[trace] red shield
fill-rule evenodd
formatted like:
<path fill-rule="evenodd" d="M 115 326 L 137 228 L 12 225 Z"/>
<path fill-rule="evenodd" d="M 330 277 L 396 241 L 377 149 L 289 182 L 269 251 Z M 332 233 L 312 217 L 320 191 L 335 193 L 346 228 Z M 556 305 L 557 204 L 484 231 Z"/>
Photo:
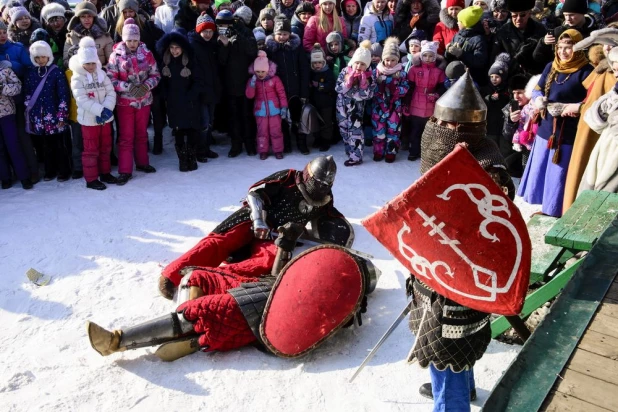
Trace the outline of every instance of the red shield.
<path fill-rule="evenodd" d="M 455 150 L 430 170 L 410 187 L 362 222 L 369 232 L 379 241 L 416 277 L 442 295 L 462 305 L 487 313 L 515 315 L 521 311 L 528 287 L 531 257 L 531 245 L 526 226 L 518 209 L 493 181 L 467 149 L 458 145 Z"/>
<path fill-rule="evenodd" d="M 355 259 L 341 247 L 330 245 L 311 248 L 293 259 L 283 270 L 273 288 L 265 309 L 260 329 L 262 340 L 269 350 L 281 357 L 295 357 L 304 355 L 314 349 L 331 336 L 342 326 L 346 324 L 358 309 L 364 293 L 364 277 Z"/>

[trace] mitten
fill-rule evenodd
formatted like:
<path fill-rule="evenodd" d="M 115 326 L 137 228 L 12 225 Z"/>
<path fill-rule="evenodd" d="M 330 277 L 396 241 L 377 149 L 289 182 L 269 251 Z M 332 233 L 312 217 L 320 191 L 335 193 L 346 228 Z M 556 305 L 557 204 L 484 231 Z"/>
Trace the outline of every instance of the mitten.
<path fill-rule="evenodd" d="M 95 120 L 98 125 L 102 125 L 105 124 L 105 120 L 101 119 L 103 118 L 99 116 L 97 116 L 96 115 Z"/>
<path fill-rule="evenodd" d="M 134 97 L 138 97 L 137 94 L 138 94 L 140 89 L 139 85 L 135 84 L 130 84 L 128 92 L 129 96 Z"/>
<path fill-rule="evenodd" d="M 113 112 L 107 108 L 104 108 L 101 113 L 101 119 L 105 122 L 112 118 L 113 114 Z"/>

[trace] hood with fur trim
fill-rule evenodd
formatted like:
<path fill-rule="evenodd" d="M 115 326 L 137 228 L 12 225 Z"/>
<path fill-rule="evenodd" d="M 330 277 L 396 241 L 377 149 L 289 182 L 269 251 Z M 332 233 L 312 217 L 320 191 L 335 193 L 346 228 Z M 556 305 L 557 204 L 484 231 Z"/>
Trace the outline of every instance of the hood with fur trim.
<path fill-rule="evenodd" d="M 42 56 L 48 56 L 48 61 L 46 65 L 47 66 L 53 65 L 54 58 L 53 53 L 49 44 L 43 41 L 36 41 L 30 46 L 29 51 L 30 59 L 32 63 L 35 67 L 39 67 L 35 60 L 35 57 Z"/>
<path fill-rule="evenodd" d="M 75 55 L 69 59 L 69 69 L 74 73 L 85 76 L 92 75 L 86 71 L 80 63 L 77 55 Z M 102 69 L 102 66 L 99 59 L 96 61 L 97 69 L 96 74 L 99 82 L 103 82 L 103 77 L 107 75 L 105 73 Z"/>
<path fill-rule="evenodd" d="M 266 37 L 266 50 L 270 52 L 274 52 L 281 49 L 284 50 L 291 50 L 289 51 L 295 50 L 301 46 L 301 41 L 299 36 L 295 33 L 291 33 L 288 41 L 282 44 L 274 40 L 274 36 L 272 34 Z"/>
<path fill-rule="evenodd" d="M 166 34 L 157 41 L 156 46 L 156 50 L 159 56 L 163 56 L 168 48 L 173 43 L 178 44 L 182 48 L 183 52 L 192 55 L 192 49 L 189 42 L 188 38 L 184 32 L 178 31 L 183 29 L 181 29 L 176 29 Z"/>
<path fill-rule="evenodd" d="M 456 29 L 458 26 L 457 18 L 454 18 L 449 15 L 448 14 L 447 9 L 441 9 L 439 16 L 441 22 L 449 29 Z"/>
<path fill-rule="evenodd" d="M 531 78 L 528 82 L 525 89 L 525 96 L 529 99 L 533 98 L 532 97 L 532 93 L 534 89 L 537 85 L 541 77 L 540 73 L 539 75 L 535 75 L 531 77 Z"/>
<path fill-rule="evenodd" d="M 442 70 L 446 70 L 445 69 L 448 64 L 447 60 L 442 56 L 438 54 L 436 54 L 436 59 L 434 63 L 436 67 Z M 412 56 L 412 65 L 416 67 L 418 67 L 422 66 L 421 53 L 418 53 Z"/>
<path fill-rule="evenodd" d="M 273 61 L 269 60 L 269 69 L 266 77 L 264 80 L 270 79 L 276 75 L 277 65 Z M 254 69 L 254 65 L 252 62 L 249 66 L 248 70 L 249 74 L 254 75 L 255 73 Z"/>

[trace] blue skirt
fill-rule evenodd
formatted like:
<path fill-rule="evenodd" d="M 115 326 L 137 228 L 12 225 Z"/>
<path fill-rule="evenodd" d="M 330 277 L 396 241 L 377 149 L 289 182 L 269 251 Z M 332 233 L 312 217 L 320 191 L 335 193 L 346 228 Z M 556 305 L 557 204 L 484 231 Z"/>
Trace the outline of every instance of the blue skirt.
<path fill-rule="evenodd" d="M 560 145 L 560 161 L 557 165 L 551 162 L 556 149 L 547 149 L 548 140 L 537 135 L 535 138 L 533 145 L 517 194 L 522 197 L 528 204 L 542 204 L 542 213 L 556 217 L 561 217 L 562 213 L 566 178 L 569 164 L 573 148 L 573 146 L 564 144 Z"/>

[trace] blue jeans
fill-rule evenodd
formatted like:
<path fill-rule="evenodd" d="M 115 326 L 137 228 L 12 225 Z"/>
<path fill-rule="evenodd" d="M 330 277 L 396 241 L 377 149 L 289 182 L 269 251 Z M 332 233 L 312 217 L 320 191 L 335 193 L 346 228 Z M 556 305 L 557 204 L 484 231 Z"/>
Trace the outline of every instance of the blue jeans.
<path fill-rule="evenodd" d="M 430 373 L 434 403 L 434 412 L 470 412 L 470 391 L 475 388 L 473 369 L 458 373 L 454 373 L 450 368 L 446 368 L 444 371 L 440 371 L 430 364 Z"/>

